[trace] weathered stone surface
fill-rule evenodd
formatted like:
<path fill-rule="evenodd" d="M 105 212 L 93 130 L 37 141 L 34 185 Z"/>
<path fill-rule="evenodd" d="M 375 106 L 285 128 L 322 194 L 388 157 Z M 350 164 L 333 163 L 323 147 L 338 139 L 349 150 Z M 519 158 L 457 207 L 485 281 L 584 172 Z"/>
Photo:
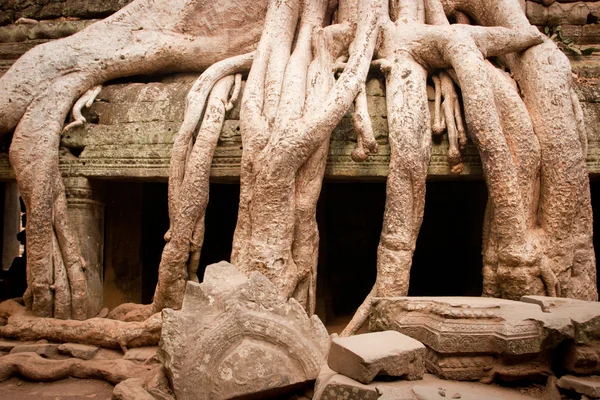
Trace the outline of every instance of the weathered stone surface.
<path fill-rule="evenodd" d="M 148 362 L 153 360 L 156 358 L 158 347 L 154 346 L 144 347 L 134 348 L 128 349 L 123 358 L 127 360 L 137 361 L 144 362 Z"/>
<path fill-rule="evenodd" d="M 324 366 L 321 371 L 315 385 L 315 392 L 312 400 L 335 400 L 339 399 L 350 400 L 373 400 L 378 399 L 381 395 L 375 386 L 371 385 L 365 385 L 346 376 L 338 374 L 326 366 Z"/>
<path fill-rule="evenodd" d="M 445 379 L 462 380 L 476 380 L 541 374 L 550 371 L 550 362 L 544 354 L 563 341 L 574 337 L 574 329 L 569 318 L 543 312 L 539 306 L 515 301 L 488 298 L 444 297 L 429 298 L 425 297 L 398 298 L 377 298 L 370 322 L 370 331 L 395 330 L 418 340 L 428 347 L 425 360 L 427 370 Z M 520 363 L 514 363 L 514 359 L 521 359 Z M 513 361 L 505 362 L 505 357 Z"/>
<path fill-rule="evenodd" d="M 559 355 L 560 359 L 559 364 L 566 371 L 572 373 L 583 375 L 587 375 L 600 374 L 600 342 L 594 341 L 584 345 L 580 345 L 573 343 L 568 344 Z"/>
<path fill-rule="evenodd" d="M 83 344 L 69 343 L 58 345 L 58 351 L 61 353 L 85 360 L 90 360 L 95 356 L 99 349 L 97 346 L 85 345 Z"/>
<path fill-rule="evenodd" d="M 342 338 L 333 338 L 328 357 L 328 365 L 332 370 L 365 384 L 369 383 L 378 375 L 384 375 L 398 377 L 404 377 L 409 380 L 421 379 L 425 370 L 423 359 L 425 355 L 425 346 L 418 341 L 395 331 L 385 331 L 358 335 Z"/>
<path fill-rule="evenodd" d="M 580 394 L 589 396 L 593 398 L 600 398 L 600 377 L 596 376 L 586 377 L 578 377 L 570 375 L 567 375 L 562 377 L 558 380 L 557 385 L 561 388 L 569 390 L 574 391 Z"/>
<path fill-rule="evenodd" d="M 294 299 L 286 300 L 279 294 L 273 284 L 257 272 L 247 277 L 230 264 L 222 262 L 207 267 L 202 284 L 188 282 L 181 311 L 163 310 L 163 328 L 158 356 L 165 366 L 178 400 L 222 399 L 245 395 L 259 394 L 261 398 L 289 387 L 316 379 L 325 358 L 329 342 L 325 328 L 316 316 L 309 318 L 301 307 Z"/>
<path fill-rule="evenodd" d="M 28 352 L 32 352 L 36 353 L 41 356 L 47 358 L 52 358 L 58 355 L 58 349 L 59 345 L 51 343 L 36 343 L 32 344 L 24 344 L 16 346 L 10 351 L 10 354 L 14 354 Z"/>
<path fill-rule="evenodd" d="M 541 296 L 523 296 L 521 301 L 539 305 L 544 312 L 570 319 L 575 329 L 575 341 L 579 344 L 584 344 L 594 340 L 600 339 L 600 303 L 567 298 L 556 298 Z"/>
<path fill-rule="evenodd" d="M 471 394 L 463 392 L 458 392 L 446 391 L 445 389 L 428 386 L 414 386 L 412 390 L 418 400 L 433 400 L 450 399 L 473 400 L 501 400 L 501 398 L 493 396 L 483 396 L 480 394 Z"/>

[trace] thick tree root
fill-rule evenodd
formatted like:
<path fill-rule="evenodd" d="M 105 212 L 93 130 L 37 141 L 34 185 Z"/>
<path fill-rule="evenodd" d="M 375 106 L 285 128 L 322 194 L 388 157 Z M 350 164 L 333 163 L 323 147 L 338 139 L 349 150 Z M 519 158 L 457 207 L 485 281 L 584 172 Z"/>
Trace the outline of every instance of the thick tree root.
<path fill-rule="evenodd" d="M 17 338 L 24 341 L 45 339 L 53 342 L 64 343 L 68 342 L 95 345 L 100 347 L 121 349 L 125 351 L 129 347 L 154 346 L 158 344 L 162 327 L 162 318 L 160 314 L 156 314 L 142 322 L 126 322 L 102 318 L 92 318 L 84 321 L 66 320 L 61 320 L 50 318 L 42 318 L 24 315 L 14 315 L 8 318 L 7 325 L 0 327 L 0 337 Z"/>
<path fill-rule="evenodd" d="M 35 353 L 18 353 L 0 357 L 0 382 L 17 375 L 33 381 L 54 381 L 71 377 L 83 379 L 100 379 L 105 380 L 112 384 L 117 384 L 131 378 L 143 378 L 150 374 L 152 367 L 121 359 L 113 360 L 83 360 L 75 358 L 60 360 L 52 360 L 46 359 Z"/>

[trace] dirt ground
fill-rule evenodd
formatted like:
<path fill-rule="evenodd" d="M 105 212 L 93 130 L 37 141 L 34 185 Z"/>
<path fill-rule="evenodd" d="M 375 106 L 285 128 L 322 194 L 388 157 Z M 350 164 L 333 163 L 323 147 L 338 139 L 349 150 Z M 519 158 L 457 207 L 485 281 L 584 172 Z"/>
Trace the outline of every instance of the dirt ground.
<path fill-rule="evenodd" d="M 16 378 L 12 378 L 0 383 L 0 399 L 5 400 L 110 400 L 112 396 L 113 386 L 105 381 L 99 380 L 87 380 L 71 378 L 53 382 L 32 382 Z"/>

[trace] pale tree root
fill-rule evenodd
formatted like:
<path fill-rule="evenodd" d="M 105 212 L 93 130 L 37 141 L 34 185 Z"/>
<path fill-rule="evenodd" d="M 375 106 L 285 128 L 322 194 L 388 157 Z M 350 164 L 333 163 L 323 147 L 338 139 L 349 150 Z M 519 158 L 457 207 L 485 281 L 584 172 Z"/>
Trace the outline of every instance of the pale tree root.
<path fill-rule="evenodd" d="M 206 36 L 202 28 L 190 23 L 208 12 L 203 2 L 195 0 L 154 1 L 150 2 L 137 0 L 111 16 L 69 37 L 38 46 L 22 56 L 0 80 L 0 133 L 8 133 L 16 127 L 10 154 L 10 160 L 26 204 L 28 215 L 28 287 L 25 297 L 26 304 L 37 316 L 82 319 L 88 317 L 87 301 L 84 272 L 85 266 L 67 217 L 65 196 L 58 168 L 58 142 L 63 123 L 72 103 L 91 87 L 119 77 L 157 72 L 199 71 L 220 60 L 250 51 L 259 36 L 267 1 L 259 1 L 250 9 L 233 5 L 228 11 L 245 17 L 232 24 L 233 19 L 221 19 L 216 29 L 227 34 Z M 89 103 L 97 90 L 85 94 L 74 110 L 74 116 L 77 124 L 83 120 L 79 112 L 84 103 Z M 54 306 L 54 290 L 66 290 L 67 280 L 70 288 L 70 307 L 68 296 L 64 293 L 59 294 L 59 305 Z M 156 15 L 161 15 L 160 28 L 156 24 Z M 52 267 L 54 261 L 60 270 L 55 274 Z M 60 254 L 53 250 L 57 242 L 60 247 Z M 62 271 L 61 257 L 67 277 Z M 52 239 L 53 229 L 57 240 Z"/>
<path fill-rule="evenodd" d="M 336 49 L 343 48 L 343 36 L 339 42 L 329 29 L 317 29 L 298 39 L 291 57 L 312 43 L 313 57 L 309 66 L 305 62 L 300 65 L 289 62 L 282 80 L 269 73 L 270 62 L 268 57 L 257 57 L 248 80 L 242 110 L 244 150 L 242 170 L 242 194 L 234 247 L 236 264 L 249 271 L 261 271 L 276 285 L 285 296 L 297 295 L 302 301 L 305 297 L 299 287 L 314 269 L 310 267 L 315 261 L 317 237 L 313 229 L 314 215 L 313 205 L 320 189 L 327 145 L 331 132 L 361 90 L 369 68 L 379 27 L 380 3 L 376 2 L 360 1 L 355 39 L 351 46 L 347 67 L 335 83 L 333 78 L 334 62 L 339 56 Z M 273 82 L 283 82 L 279 102 L 263 102 Z M 326 2 L 303 2 L 317 7 L 314 17 L 323 18 Z M 263 116 L 271 115 L 269 105 L 278 103 L 280 107 L 273 122 Z M 310 239 L 294 243 L 297 232 L 305 232 Z M 259 47 L 271 45 L 270 35 L 264 35 Z M 295 30 L 293 24 L 289 28 L 289 33 Z M 289 49 L 291 40 L 284 45 Z M 305 32 L 301 25 L 299 32 Z M 303 251 L 298 248 L 307 245 Z"/>
<path fill-rule="evenodd" d="M 0 337 L 17 338 L 24 341 L 45 339 L 56 343 L 78 343 L 94 345 L 102 347 L 120 349 L 125 352 L 129 347 L 156 346 L 159 342 L 162 326 L 162 318 L 158 312 L 143 322 L 126 322 L 103 318 L 93 318 L 82 321 L 70 320 L 62 320 L 50 318 L 43 318 L 25 315 L 13 315 L 9 317 L 6 325 L 0 327 Z"/>
<path fill-rule="evenodd" d="M 69 130 L 83 125 L 87 122 L 85 117 L 82 114 L 83 107 L 90 108 L 96 98 L 102 89 L 102 85 L 97 85 L 86 92 L 75 104 L 72 111 L 72 116 L 73 122 L 70 123 L 63 128 L 63 132 L 67 132 Z"/>
<path fill-rule="evenodd" d="M 75 358 L 60 360 L 52 360 L 46 359 L 35 353 L 19 353 L 5 356 L 0 358 L 0 383 L 16 375 L 32 381 L 41 382 L 50 382 L 68 378 L 91 379 L 101 379 L 115 385 L 112 398 L 119 400 L 154 400 L 155 398 L 152 394 L 161 399 L 175 399 L 172 395 L 162 366 L 149 366 L 122 359 L 112 360 L 83 360 Z"/>
<path fill-rule="evenodd" d="M 210 170 L 213 156 L 225 118 L 227 104 L 231 103 L 228 97 L 236 79 L 230 75 L 219 80 L 211 91 L 203 121 L 192 149 L 183 166 L 184 172 L 170 178 L 170 207 L 174 214 L 171 218 L 172 228 L 169 239 L 164 248 L 159 269 L 159 278 L 152 308 L 156 313 L 165 307 L 179 308 L 183 299 L 185 283 L 188 279 L 199 281 L 196 274 L 204 235 L 204 215 L 208 203 Z M 186 115 L 197 112 L 201 106 L 191 106 L 196 100 L 195 95 L 189 95 Z M 247 55 L 242 61 L 234 64 L 227 72 L 234 72 L 246 67 L 249 60 Z M 195 128 L 190 131 L 186 130 L 197 122 L 195 118 L 190 117 L 189 127 L 184 124 L 180 130 L 181 137 L 191 134 Z M 179 169 L 178 165 L 184 161 L 173 154 L 171 162 L 172 168 Z M 180 185 L 174 182 L 181 178 Z"/>
<path fill-rule="evenodd" d="M 84 379 L 102 379 L 114 385 L 131 378 L 145 377 L 150 374 L 153 367 L 145 365 L 137 364 L 131 361 L 121 359 L 113 360 L 83 360 L 75 358 L 60 360 L 52 360 L 46 359 L 35 353 L 17 353 L 0 357 L 0 381 L 6 380 L 13 376 L 19 376 L 34 381 L 46 382 L 65 379 L 70 377 Z"/>
<path fill-rule="evenodd" d="M 504 237 L 503 248 L 508 247 L 513 251 L 508 253 L 516 263 L 530 263 L 536 258 L 527 253 L 514 253 L 518 246 L 527 243 L 523 209 L 519 201 L 519 188 L 515 169 L 510 160 L 510 154 L 502 140 L 502 131 L 491 88 L 486 77 L 483 54 L 491 56 L 523 50 L 541 42 L 540 34 L 532 29 L 519 32 L 502 28 L 487 28 L 463 25 L 449 25 L 438 0 L 428 0 L 425 4 L 428 21 L 437 25 L 425 25 L 425 15 L 421 15 L 415 1 L 403 0 L 400 4 L 400 13 L 395 23 L 388 19 L 383 28 L 382 50 L 377 56 L 394 61 L 381 62 L 382 71 L 386 74 L 386 87 L 392 156 L 388 181 L 384 225 L 378 252 L 378 272 L 376 286 L 378 296 L 405 296 L 408 291 L 411 261 L 415 243 L 422 220 L 428 159 L 430 148 L 430 121 L 425 88 L 428 69 L 454 69 L 463 95 L 466 118 L 484 164 L 490 195 L 494 199 L 498 221 L 498 229 L 513 233 L 513 237 Z M 445 113 L 450 121 L 455 122 L 458 113 L 455 101 L 448 101 Z M 359 314 L 345 333 L 350 333 L 357 328 L 365 317 Z M 367 314 L 372 302 L 369 296 L 361 308 L 361 314 Z M 410 29 L 405 29 L 405 23 L 412 24 Z M 405 43 L 413 43 L 407 48 L 403 47 Z M 441 94 L 441 79 L 438 85 Z"/>

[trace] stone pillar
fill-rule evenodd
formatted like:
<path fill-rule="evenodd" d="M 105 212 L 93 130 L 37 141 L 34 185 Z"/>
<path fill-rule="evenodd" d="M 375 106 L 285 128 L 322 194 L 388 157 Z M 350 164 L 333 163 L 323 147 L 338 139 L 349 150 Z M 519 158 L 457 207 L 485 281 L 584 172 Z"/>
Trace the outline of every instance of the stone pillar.
<path fill-rule="evenodd" d="M 95 317 L 103 307 L 103 270 L 104 236 L 104 200 L 105 184 L 101 181 L 95 181 L 80 177 L 64 178 L 68 204 L 70 221 L 78 238 L 82 255 L 87 264 L 86 273 L 85 271 L 88 294 L 88 317 Z"/>

